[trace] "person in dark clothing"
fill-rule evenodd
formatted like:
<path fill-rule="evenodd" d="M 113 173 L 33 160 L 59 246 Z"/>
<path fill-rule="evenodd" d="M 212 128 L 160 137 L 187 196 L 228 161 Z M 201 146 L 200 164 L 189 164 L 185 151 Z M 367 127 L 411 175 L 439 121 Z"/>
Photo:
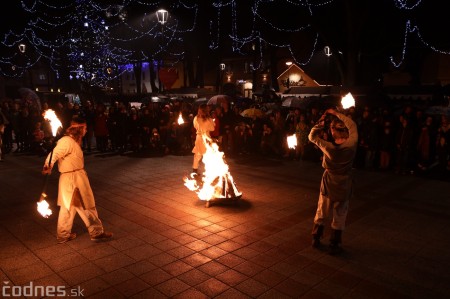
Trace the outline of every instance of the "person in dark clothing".
<path fill-rule="evenodd" d="M 150 145 L 150 140 L 152 137 L 151 133 L 153 128 L 157 129 L 157 125 L 156 120 L 150 112 L 150 111 L 147 107 L 143 109 L 143 113 L 139 119 L 139 125 L 141 132 L 141 141 L 142 149 L 146 150 L 149 149 Z"/>
<path fill-rule="evenodd" d="M 127 121 L 127 130 L 129 133 L 129 137 L 130 149 L 134 152 L 136 152 L 140 150 L 141 141 L 140 138 L 140 122 L 137 111 L 133 109 L 132 109 L 131 113 Z"/>
<path fill-rule="evenodd" d="M 368 169 L 372 169 L 375 158 L 375 152 L 376 146 L 378 142 L 377 137 L 378 137 L 377 132 L 376 121 L 375 123 L 376 118 L 373 116 L 367 107 L 363 112 L 363 113 L 361 118 L 357 124 L 358 130 L 358 149 L 356 157 L 355 165 L 357 168 Z"/>
<path fill-rule="evenodd" d="M 260 148 L 260 152 L 265 156 L 270 156 L 275 157 L 280 155 L 280 151 L 278 146 L 277 145 L 277 137 L 272 128 L 270 124 L 264 124 L 263 127 L 263 131 L 261 139 Z"/>
<path fill-rule="evenodd" d="M 128 116 L 126 107 L 122 104 L 120 104 L 118 109 L 119 109 L 115 119 L 116 121 L 116 130 L 115 134 L 116 138 L 116 148 L 119 153 L 123 154 L 126 152 L 128 143 Z"/>
<path fill-rule="evenodd" d="M 435 162 L 435 154 L 436 144 L 437 130 L 434 125 L 432 116 L 427 116 L 425 121 L 421 128 L 418 139 L 417 144 L 417 155 L 418 163 L 417 168 L 423 171 L 427 170 L 429 166 Z"/>
<path fill-rule="evenodd" d="M 391 167 L 392 155 L 395 147 L 395 143 L 393 130 L 389 121 L 385 121 L 380 131 L 380 135 L 378 148 L 379 152 L 379 169 L 383 170 L 387 170 Z"/>
<path fill-rule="evenodd" d="M 87 132 L 85 136 L 83 138 L 83 148 L 88 150 L 86 151 L 90 152 L 92 149 L 92 141 L 94 137 L 95 115 L 95 108 L 91 101 L 86 101 L 86 105 L 83 109 L 83 113 L 84 117 L 86 120 L 87 128 Z"/>
<path fill-rule="evenodd" d="M 12 104 L 5 101 L 0 108 L 1 112 L 4 116 L 0 116 L 0 123 L 3 123 L 4 126 L 2 139 L 3 145 L 3 154 L 7 154 L 8 153 L 12 150 L 13 146 L 13 136 L 12 115 L 12 108 L 10 107 Z"/>
<path fill-rule="evenodd" d="M 4 151 L 3 137 L 5 132 L 6 125 L 9 123 L 6 117 L 2 111 L 1 106 L 0 109 L 0 161 L 3 161 L 5 149 Z"/>
<path fill-rule="evenodd" d="M 412 127 L 410 126 L 408 118 L 402 115 L 400 117 L 400 125 L 397 131 L 396 136 L 396 172 L 401 174 L 405 174 L 409 171 L 413 171 L 411 163 L 411 152 L 414 148 L 413 143 L 413 137 L 414 132 Z"/>
<path fill-rule="evenodd" d="M 96 108 L 96 112 L 94 120 L 94 134 L 96 142 L 96 147 L 98 151 L 102 152 L 102 153 L 107 151 L 108 149 L 108 138 L 109 134 L 107 120 L 108 122 L 108 117 L 106 112 L 106 108 L 103 104 L 99 104 Z"/>
<path fill-rule="evenodd" d="M 234 143 L 233 136 L 233 130 L 235 122 L 234 117 L 234 113 L 229 108 L 229 104 L 228 102 L 224 102 L 223 104 L 222 102 L 222 114 L 220 118 L 220 133 L 222 137 L 222 148 L 223 152 L 228 153 L 232 152 L 233 150 Z"/>

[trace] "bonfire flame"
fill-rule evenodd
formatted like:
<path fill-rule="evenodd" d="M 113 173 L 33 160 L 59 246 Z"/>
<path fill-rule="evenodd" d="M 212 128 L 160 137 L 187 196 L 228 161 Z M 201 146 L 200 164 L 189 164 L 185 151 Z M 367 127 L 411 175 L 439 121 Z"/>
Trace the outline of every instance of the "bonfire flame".
<path fill-rule="evenodd" d="M 343 97 L 341 101 L 341 106 L 342 104 L 343 109 L 347 109 L 355 106 L 355 100 L 350 92 L 348 94 Z"/>
<path fill-rule="evenodd" d="M 203 177 L 199 178 L 197 174 L 192 174 L 189 176 L 184 178 L 184 184 L 188 189 L 197 193 L 199 199 L 207 201 L 217 198 L 236 198 L 241 196 L 242 194 L 237 188 L 229 171 L 228 165 L 226 163 L 224 157 L 224 153 L 219 151 L 218 145 L 209 137 L 204 135 L 203 137 L 206 148 L 206 153 L 203 155 L 204 171 Z"/>
<path fill-rule="evenodd" d="M 59 128 L 62 127 L 62 123 L 61 122 L 56 115 L 54 110 L 50 109 L 46 109 L 43 115 L 44 119 L 48 120 L 50 125 L 52 129 L 52 135 L 55 136 L 56 136 L 57 133 Z"/>
<path fill-rule="evenodd" d="M 288 136 L 287 135 L 287 140 L 288 148 L 291 149 L 295 149 L 297 146 L 297 139 L 295 134 L 292 135 Z"/>
<path fill-rule="evenodd" d="M 184 124 L 184 121 L 182 117 L 182 115 L 180 112 L 178 119 L 178 123 L 179 125 Z"/>
<path fill-rule="evenodd" d="M 45 218 L 48 218 L 51 214 L 52 216 L 52 211 L 49 207 L 49 205 L 47 201 L 44 199 L 48 196 L 44 193 L 41 194 L 41 198 L 37 203 L 37 209 L 40 214 Z"/>

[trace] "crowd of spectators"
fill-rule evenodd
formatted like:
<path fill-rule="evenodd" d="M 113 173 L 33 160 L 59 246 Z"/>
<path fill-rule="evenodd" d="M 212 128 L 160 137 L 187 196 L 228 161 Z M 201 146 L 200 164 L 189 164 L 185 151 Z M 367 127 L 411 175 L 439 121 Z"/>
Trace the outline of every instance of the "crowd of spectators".
<path fill-rule="evenodd" d="M 2 149 L 2 159 L 6 154 L 25 152 L 44 156 L 51 148 L 55 139 L 52 135 L 49 123 L 43 119 L 42 111 L 52 108 L 65 127 L 76 114 L 86 119 L 88 131 L 83 141 L 83 150 L 90 152 L 127 154 L 128 153 L 144 153 L 161 156 L 172 154 L 191 154 L 195 137 L 192 121 L 198 107 L 195 103 L 181 99 L 173 101 L 160 103 L 151 103 L 138 107 L 119 101 L 107 105 L 86 100 L 81 103 L 59 102 L 51 107 L 46 103 L 42 104 L 41 110 L 18 101 L 6 100 L 1 101 Z M 358 126 L 359 140 L 355 168 L 366 169 L 391 170 L 402 175 L 436 170 L 443 175 L 450 173 L 450 124 L 448 115 L 435 115 L 427 114 L 425 109 L 406 104 L 399 111 L 387 106 L 369 106 L 347 109 L 346 113 L 355 120 Z M 247 105 L 236 105 L 225 101 L 210 107 L 210 112 L 216 124 L 216 131 L 210 133 L 226 155 L 260 155 L 272 158 L 285 159 L 320 161 L 321 153 L 307 138 L 309 132 L 327 107 L 322 107 L 313 103 L 305 109 L 278 107 L 273 107 L 268 111 L 260 107 L 265 113 L 250 118 L 240 115 Z M 287 137 L 294 134 L 297 138 L 297 145 L 294 149 L 288 148 Z M 324 129 L 322 138 L 330 138 L 328 132 Z"/>

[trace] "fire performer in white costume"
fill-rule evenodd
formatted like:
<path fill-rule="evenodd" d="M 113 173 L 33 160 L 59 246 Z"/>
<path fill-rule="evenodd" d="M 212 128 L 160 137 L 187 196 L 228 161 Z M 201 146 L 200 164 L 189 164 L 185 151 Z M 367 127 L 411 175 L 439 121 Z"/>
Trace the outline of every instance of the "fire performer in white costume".
<path fill-rule="evenodd" d="M 196 138 L 194 147 L 191 153 L 194 153 L 193 164 L 193 173 L 198 174 L 198 170 L 199 164 L 201 160 L 207 149 L 205 144 L 206 140 L 211 140 L 210 132 L 215 130 L 215 124 L 213 120 L 210 116 L 208 106 L 205 104 L 201 104 L 198 109 L 198 112 L 193 121 L 193 125 L 196 130 Z"/>
<path fill-rule="evenodd" d="M 311 130 L 309 136 L 309 140 L 318 146 L 323 153 L 322 167 L 325 169 L 322 178 L 319 199 L 312 232 L 313 239 L 312 244 L 313 247 L 319 247 L 321 238 L 324 230 L 324 224 L 332 211 L 332 219 L 331 226 L 332 230 L 330 240 L 330 254 L 338 254 L 341 250 L 340 246 L 342 231 L 344 230 L 349 204 L 349 200 L 352 194 L 352 169 L 354 158 L 356 153 L 358 136 L 356 124 L 352 119 L 341 113 L 333 109 L 328 109 L 316 125 Z M 335 119 L 331 121 L 330 128 L 333 141 L 328 141 L 320 138 L 320 133 L 325 127 L 326 114 L 333 115 Z"/>
<path fill-rule="evenodd" d="M 197 114 L 193 121 L 193 125 L 196 130 L 196 136 L 195 145 L 192 151 L 194 153 L 193 166 L 193 173 L 189 176 L 184 177 L 185 186 L 191 191 L 195 191 L 200 199 L 206 201 L 206 207 L 209 207 L 210 201 L 217 199 L 232 199 L 237 200 L 243 195 L 237 188 L 229 171 L 228 166 L 224 158 L 224 153 L 219 150 L 219 145 L 210 137 L 210 132 L 214 131 L 215 125 L 214 120 L 210 117 L 208 108 L 206 104 L 199 105 Z M 204 171 L 198 175 L 198 167 L 201 160 L 204 165 Z"/>
<path fill-rule="evenodd" d="M 85 120 L 79 117 L 75 117 L 71 122 L 70 126 L 66 129 L 65 134 L 57 143 L 52 153 L 47 156 L 42 172 L 45 175 L 49 175 L 55 163 L 58 162 L 58 169 L 60 173 L 57 204 L 60 208 L 57 226 L 57 239 L 58 243 L 64 243 L 76 238 L 76 234 L 71 232 L 75 215 L 77 212 L 87 227 L 91 240 L 96 241 L 106 240 L 112 238 L 112 233 L 105 232 L 96 210 L 94 197 L 86 171 L 84 169 L 84 156 L 81 147 L 82 139 L 87 131 Z"/>

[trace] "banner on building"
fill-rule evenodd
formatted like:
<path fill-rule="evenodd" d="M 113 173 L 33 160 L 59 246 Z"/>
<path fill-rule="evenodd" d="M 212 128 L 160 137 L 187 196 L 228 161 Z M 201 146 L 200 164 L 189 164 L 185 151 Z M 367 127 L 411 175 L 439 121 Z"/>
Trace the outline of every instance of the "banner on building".
<path fill-rule="evenodd" d="M 173 85 L 178 79 L 178 70 L 175 68 L 161 68 L 159 71 L 159 76 L 160 80 L 163 84 L 165 88 L 166 89 L 170 89 Z"/>

